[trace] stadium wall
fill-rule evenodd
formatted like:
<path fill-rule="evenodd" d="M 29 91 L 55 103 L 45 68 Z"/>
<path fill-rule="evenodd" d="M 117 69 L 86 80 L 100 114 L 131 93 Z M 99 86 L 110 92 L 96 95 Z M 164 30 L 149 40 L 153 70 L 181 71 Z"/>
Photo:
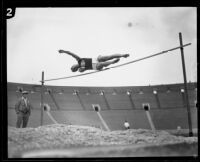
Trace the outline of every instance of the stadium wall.
<path fill-rule="evenodd" d="M 128 87 L 71 87 L 51 86 L 47 86 L 47 89 L 51 89 L 53 95 L 61 108 L 61 110 L 57 110 L 56 106 L 47 92 L 46 92 L 44 101 L 50 105 L 52 115 L 57 121 L 59 123 L 94 126 L 103 128 L 99 119 L 95 111 L 93 111 L 91 104 L 99 104 L 101 108 L 100 112 L 102 116 L 111 130 L 119 130 L 124 129 L 123 124 L 126 119 L 129 122 L 132 128 L 137 129 L 141 128 L 150 129 L 150 127 L 144 109 L 143 111 L 142 103 L 150 103 L 150 113 L 156 129 L 176 129 L 178 125 L 187 130 L 188 126 L 187 110 L 180 90 L 185 86 L 182 84 L 173 84 L 171 85 L 142 86 Z M 34 107 L 27 127 L 38 127 L 40 124 L 40 85 L 33 85 L 12 83 L 8 83 L 7 87 L 8 101 L 8 125 L 15 126 L 17 117 L 15 113 L 14 106 L 20 95 L 18 91 L 19 87 L 30 92 L 29 98 Z M 195 106 L 195 102 L 197 99 L 197 87 L 196 83 L 189 83 L 188 88 L 191 111 L 192 127 L 197 129 L 197 109 Z M 46 113 L 44 113 L 44 124 L 52 124 L 52 122 Z M 160 103 L 160 108 L 153 93 L 153 89 L 157 91 L 157 96 Z M 107 99 L 110 109 L 109 110 L 105 102 L 104 97 Z M 132 99 L 135 106 L 134 108 L 131 104 L 130 99 Z M 131 96 L 127 96 L 127 91 L 131 91 Z M 78 92 L 79 98 L 75 95 L 74 90 Z M 104 96 L 100 95 L 102 90 L 104 92 Z M 85 108 L 84 110 L 79 99 L 80 99 Z"/>

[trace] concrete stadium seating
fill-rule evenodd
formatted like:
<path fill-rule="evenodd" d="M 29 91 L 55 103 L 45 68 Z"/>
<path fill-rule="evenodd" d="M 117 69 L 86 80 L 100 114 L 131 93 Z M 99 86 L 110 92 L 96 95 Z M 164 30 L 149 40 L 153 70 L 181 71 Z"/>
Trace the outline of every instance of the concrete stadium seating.
<path fill-rule="evenodd" d="M 137 110 L 138 109 L 143 109 L 142 104 L 144 103 L 148 103 L 150 104 L 150 108 L 153 109 L 158 108 L 155 96 L 152 92 L 150 93 L 144 93 L 142 94 L 136 93 L 132 95 L 132 98 L 135 104 Z"/>
<path fill-rule="evenodd" d="M 83 110 L 83 108 L 82 108 L 76 95 L 71 94 L 73 93 L 68 94 L 64 93 L 65 94 L 53 94 L 55 98 L 55 99 L 59 105 L 62 110 L 64 109 L 65 110 Z"/>
<path fill-rule="evenodd" d="M 176 129 L 178 125 L 182 128 L 188 129 L 188 112 L 183 98 L 185 94 L 180 92 L 180 89 L 184 87 L 183 84 L 174 84 L 170 85 L 165 85 L 125 87 L 74 87 L 52 86 L 48 86 L 45 88 L 51 89 L 52 94 L 60 108 L 59 111 L 51 97 L 45 89 L 44 98 L 44 103 L 48 103 L 51 108 L 51 115 L 60 123 L 83 125 L 87 125 L 99 127 L 103 127 L 96 113 L 92 108 L 92 104 L 99 104 L 101 108 L 101 114 L 111 130 L 124 129 L 123 123 L 126 119 L 130 123 L 131 127 L 135 129 L 141 128 L 150 129 L 150 126 L 145 112 L 142 105 L 144 103 L 150 103 L 150 113 L 156 129 Z M 19 97 L 21 96 L 19 92 L 16 93 L 17 87 L 23 87 L 23 89 L 29 91 L 29 99 L 34 108 L 32 111 L 28 125 L 30 127 L 36 127 L 40 125 L 41 113 L 40 106 L 41 100 L 40 85 L 33 85 L 14 83 L 8 83 L 7 88 L 8 110 L 8 125 L 15 126 L 17 116 L 15 113 L 14 106 Z M 197 99 L 196 83 L 188 83 L 188 95 L 189 99 L 192 123 L 193 127 L 197 128 L 197 109 L 195 106 L 195 102 Z M 53 123 L 46 113 L 44 113 L 44 124 L 51 124 Z M 127 93 L 127 90 L 132 92 L 130 96 L 134 104 L 134 108 Z M 155 95 L 152 91 L 156 89 L 157 93 L 157 100 Z M 104 90 L 104 96 L 99 93 Z M 109 110 L 105 100 L 106 99 L 109 105 Z M 78 94 L 74 94 L 74 90 L 77 90 Z M 170 89 L 170 92 L 166 91 Z M 144 93 L 140 93 L 141 90 Z"/>
<path fill-rule="evenodd" d="M 80 97 L 87 111 L 88 110 L 93 110 L 91 105 L 94 104 L 99 104 L 101 108 L 101 110 L 107 110 L 107 107 L 104 100 L 101 95 L 97 94 L 79 94 Z"/>
<path fill-rule="evenodd" d="M 125 94 L 105 94 L 106 99 L 107 99 L 109 104 L 112 110 L 113 109 L 123 109 L 121 110 L 125 109 L 123 110 L 129 109 L 133 109 L 131 105 L 130 101 L 127 95 Z"/>
<path fill-rule="evenodd" d="M 181 92 L 168 92 L 170 93 L 165 92 L 163 93 L 158 93 L 158 96 L 160 103 L 162 109 L 169 108 L 183 108 L 184 106 L 183 100 L 181 94 L 182 96 Z"/>
<path fill-rule="evenodd" d="M 7 93 L 8 99 L 7 97 L 8 103 L 8 107 L 10 107 L 14 108 L 15 105 L 17 101 L 20 96 L 20 94 L 14 91 L 8 91 Z"/>
<path fill-rule="evenodd" d="M 192 107 L 195 107 L 195 100 L 197 100 L 197 90 L 193 89 L 189 90 L 188 91 L 189 102 Z"/>

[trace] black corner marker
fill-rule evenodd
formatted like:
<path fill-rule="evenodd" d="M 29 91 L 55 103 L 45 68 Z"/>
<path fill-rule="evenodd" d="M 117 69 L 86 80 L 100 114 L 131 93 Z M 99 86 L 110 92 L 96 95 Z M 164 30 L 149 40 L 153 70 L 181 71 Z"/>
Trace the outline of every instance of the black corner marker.
<path fill-rule="evenodd" d="M 7 7 L 6 10 L 6 19 L 9 19 L 14 17 L 15 15 L 16 8 L 14 7 Z"/>

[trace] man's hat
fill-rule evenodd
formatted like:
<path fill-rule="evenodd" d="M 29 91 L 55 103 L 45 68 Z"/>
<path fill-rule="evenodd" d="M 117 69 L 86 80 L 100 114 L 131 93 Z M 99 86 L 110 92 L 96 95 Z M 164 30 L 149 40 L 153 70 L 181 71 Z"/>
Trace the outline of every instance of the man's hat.
<path fill-rule="evenodd" d="M 22 94 L 28 94 L 28 91 L 23 91 Z"/>

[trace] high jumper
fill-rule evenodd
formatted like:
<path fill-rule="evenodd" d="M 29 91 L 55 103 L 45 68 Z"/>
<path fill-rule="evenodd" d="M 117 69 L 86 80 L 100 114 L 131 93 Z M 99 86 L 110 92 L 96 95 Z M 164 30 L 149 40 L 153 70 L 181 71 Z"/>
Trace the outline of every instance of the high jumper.
<path fill-rule="evenodd" d="M 71 56 L 77 60 L 77 64 L 75 64 L 71 67 L 71 71 L 73 72 L 80 71 L 78 72 L 83 72 L 87 70 L 99 70 L 99 71 L 103 69 L 103 68 L 115 63 L 119 62 L 120 58 L 125 58 L 129 57 L 129 54 L 115 54 L 106 56 L 102 56 L 100 55 L 96 58 L 82 58 L 75 54 L 69 51 L 61 50 L 60 50 L 57 52 L 67 54 Z"/>
<path fill-rule="evenodd" d="M 120 67 L 127 65 L 128 65 L 144 60 L 154 57 L 159 56 L 157 55 L 162 55 L 168 52 L 169 52 L 185 47 L 191 45 L 191 43 L 189 43 L 176 47 L 163 51 L 150 55 L 149 55 L 145 57 L 139 58 L 125 63 L 121 64 L 106 68 L 104 68 L 100 70 L 95 70 L 91 72 L 85 73 L 80 74 L 76 75 L 61 77 L 58 78 L 46 79 L 39 82 L 50 81 L 51 81 L 63 79 L 75 78 L 76 77 L 87 75 L 96 73 L 108 70 Z M 59 52 L 63 53 L 63 50 L 59 50 Z"/>

